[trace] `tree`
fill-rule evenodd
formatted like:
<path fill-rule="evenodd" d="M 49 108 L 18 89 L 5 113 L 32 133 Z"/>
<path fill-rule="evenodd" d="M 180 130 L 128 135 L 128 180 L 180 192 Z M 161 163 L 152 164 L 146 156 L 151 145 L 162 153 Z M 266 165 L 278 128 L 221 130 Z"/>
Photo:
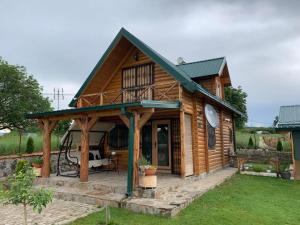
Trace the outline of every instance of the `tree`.
<path fill-rule="evenodd" d="M 279 152 L 283 151 L 283 145 L 281 141 L 282 140 L 278 140 L 276 149 L 278 150 L 276 151 L 281 151 Z"/>
<path fill-rule="evenodd" d="M 247 103 L 246 99 L 248 94 L 243 91 L 241 86 L 236 87 L 238 88 L 228 87 L 226 87 L 224 91 L 225 93 L 225 100 L 227 101 L 238 110 L 244 114 L 244 116 L 240 118 L 236 118 L 235 121 L 236 127 L 239 128 L 243 128 L 248 119 L 247 111 L 247 107 L 246 103 Z"/>
<path fill-rule="evenodd" d="M 13 130 L 14 129 L 18 130 L 20 136 L 19 147 L 20 152 L 21 139 L 21 135 L 25 128 L 33 125 L 33 120 L 29 120 L 25 119 L 25 114 L 30 112 L 47 111 L 52 110 L 50 103 L 48 98 L 43 97 L 42 92 L 42 88 L 37 81 L 32 75 L 28 75 L 26 71 L 25 67 L 17 65 L 10 65 L 5 61 L 0 58 L 0 124 L 0 130 L 7 129 Z"/>
<path fill-rule="evenodd" d="M 248 147 L 251 148 L 255 147 L 254 146 L 252 137 L 250 136 L 248 143 Z"/>
<path fill-rule="evenodd" d="M 26 148 L 26 153 L 33 153 L 34 149 L 34 141 L 32 137 L 29 137 L 27 141 Z"/>
<path fill-rule="evenodd" d="M 7 189 L 0 192 L 1 196 L 1 200 L 3 200 L 5 204 L 12 204 L 17 205 L 22 204 L 24 211 L 23 210 L 24 218 L 24 224 L 27 225 L 27 206 L 32 206 L 34 211 L 41 213 L 42 209 L 49 203 L 52 201 L 53 193 L 45 189 L 37 189 L 33 188 L 33 184 L 36 178 L 33 172 L 32 168 L 27 161 L 21 159 L 18 163 L 15 171 L 13 175 L 8 178 L 8 182 Z"/>

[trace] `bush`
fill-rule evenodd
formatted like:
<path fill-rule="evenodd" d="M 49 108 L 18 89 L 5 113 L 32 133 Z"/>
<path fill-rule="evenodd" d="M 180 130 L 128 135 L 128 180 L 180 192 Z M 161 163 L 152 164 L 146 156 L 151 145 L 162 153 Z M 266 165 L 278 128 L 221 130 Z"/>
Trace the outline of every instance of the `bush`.
<path fill-rule="evenodd" d="M 29 137 L 27 141 L 26 148 L 26 153 L 31 154 L 29 153 L 33 153 L 34 149 L 34 141 L 32 137 Z"/>
<path fill-rule="evenodd" d="M 262 166 L 258 165 L 253 165 L 253 171 L 256 172 L 263 172 L 264 170 L 264 168 Z"/>
<path fill-rule="evenodd" d="M 281 151 L 279 152 L 283 151 L 283 145 L 281 141 L 279 140 L 278 140 L 276 149 L 278 150 L 276 151 Z"/>
<path fill-rule="evenodd" d="M 21 172 L 22 172 L 24 173 L 29 164 L 28 161 L 24 160 L 19 160 L 16 165 L 15 172 L 17 174 Z"/>
<path fill-rule="evenodd" d="M 248 146 L 249 148 L 253 148 L 254 146 L 253 141 L 251 135 L 249 139 Z"/>

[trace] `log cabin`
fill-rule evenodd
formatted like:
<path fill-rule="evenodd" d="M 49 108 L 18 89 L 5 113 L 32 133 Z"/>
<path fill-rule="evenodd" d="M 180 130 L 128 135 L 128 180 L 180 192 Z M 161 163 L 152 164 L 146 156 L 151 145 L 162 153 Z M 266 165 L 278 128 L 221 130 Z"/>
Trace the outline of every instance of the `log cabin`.
<path fill-rule="evenodd" d="M 42 170 L 42 177 L 50 177 L 50 166 L 51 132 L 59 120 L 72 119 L 75 123 L 80 134 L 79 159 L 80 168 L 78 173 L 81 182 L 87 182 L 89 174 L 89 153 L 92 149 L 91 142 L 91 131 L 101 131 L 108 134 L 104 136 L 102 155 L 108 155 L 113 152 L 118 155 L 118 167 L 122 170 L 127 170 L 127 192 L 129 196 L 138 185 L 138 167 L 139 159 L 143 157 L 158 169 L 158 173 L 171 173 L 183 177 L 204 175 L 227 166 L 229 162 L 229 155 L 235 148 L 235 131 L 234 118 L 243 115 L 239 111 L 224 100 L 224 88 L 232 85 L 227 63 L 225 57 L 187 63 L 181 60 L 177 66 L 171 62 L 122 27 L 112 42 L 74 97 L 69 105 L 70 109 L 47 112 L 30 113 L 26 117 L 38 120 L 43 133 L 43 156 L 44 162 Z M 107 127 L 101 130 L 101 126 Z"/>

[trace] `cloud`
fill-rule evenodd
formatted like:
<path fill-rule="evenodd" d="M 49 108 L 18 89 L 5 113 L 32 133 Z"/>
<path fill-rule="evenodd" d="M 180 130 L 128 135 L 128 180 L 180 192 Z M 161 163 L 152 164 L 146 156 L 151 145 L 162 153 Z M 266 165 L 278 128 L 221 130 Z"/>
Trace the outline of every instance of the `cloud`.
<path fill-rule="evenodd" d="M 271 124 L 281 105 L 299 104 L 300 68 L 299 64 L 300 54 L 297 47 L 300 46 L 300 26 L 299 1 L 268 1 L 264 0 L 244 1 L 178 1 L 174 0 L 152 1 L 100 1 L 60 1 L 56 0 L 46 1 L 29 0 L 25 2 L 10 0 L 1 2 L 0 26 L 1 30 L 0 55 L 11 63 L 24 65 L 30 73 L 34 75 L 44 87 L 45 92 L 52 93 L 53 88 L 64 88 L 66 93 L 75 93 L 86 78 L 120 28 L 124 27 L 160 53 L 174 62 L 178 56 L 182 56 L 187 61 L 191 61 L 226 55 L 234 87 L 240 85 L 248 94 L 249 123 L 253 121 L 260 124 Z M 67 96 L 62 105 L 66 107 L 71 97 Z"/>

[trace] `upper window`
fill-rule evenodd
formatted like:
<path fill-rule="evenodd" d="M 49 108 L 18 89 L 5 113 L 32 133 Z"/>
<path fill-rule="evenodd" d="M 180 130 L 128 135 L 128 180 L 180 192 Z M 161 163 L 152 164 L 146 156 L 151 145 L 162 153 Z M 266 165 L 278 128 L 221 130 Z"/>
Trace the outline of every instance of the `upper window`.
<path fill-rule="evenodd" d="M 153 84 L 154 82 L 154 65 L 155 64 L 151 63 L 149 64 L 139 65 L 137 66 L 126 68 L 122 70 L 122 78 L 123 98 L 123 102 L 129 102 L 140 101 L 146 99 L 153 99 L 153 90 L 148 86 Z"/>
<path fill-rule="evenodd" d="M 208 123 L 207 125 L 208 141 L 208 148 L 210 149 L 214 149 L 216 144 L 216 141 L 215 128 L 213 127 Z"/>

